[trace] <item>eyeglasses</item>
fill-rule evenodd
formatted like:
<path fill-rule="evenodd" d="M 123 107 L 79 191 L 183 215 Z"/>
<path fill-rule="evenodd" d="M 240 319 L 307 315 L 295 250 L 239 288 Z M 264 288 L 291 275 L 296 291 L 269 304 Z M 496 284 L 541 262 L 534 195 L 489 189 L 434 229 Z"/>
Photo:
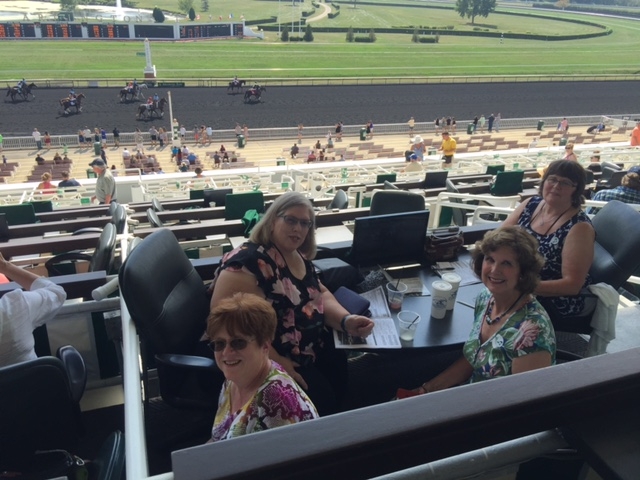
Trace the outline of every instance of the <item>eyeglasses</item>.
<path fill-rule="evenodd" d="M 215 352 L 220 352 L 224 350 L 228 344 L 233 351 L 239 351 L 245 349 L 250 341 L 253 339 L 234 338 L 236 339 L 232 339 L 228 342 L 225 340 L 215 340 L 209 343 L 208 345 L 211 350 Z"/>
<path fill-rule="evenodd" d="M 297 218 L 293 216 L 285 215 L 279 215 L 279 217 L 283 219 L 286 224 L 292 227 L 296 227 L 299 223 L 302 228 L 309 229 L 313 227 L 313 222 L 309 220 L 302 220 Z"/>
<path fill-rule="evenodd" d="M 572 188 L 577 187 L 575 186 L 577 185 L 572 182 L 565 180 L 560 180 L 559 178 L 550 176 L 546 180 L 550 186 L 555 186 L 557 185 L 562 188 Z"/>

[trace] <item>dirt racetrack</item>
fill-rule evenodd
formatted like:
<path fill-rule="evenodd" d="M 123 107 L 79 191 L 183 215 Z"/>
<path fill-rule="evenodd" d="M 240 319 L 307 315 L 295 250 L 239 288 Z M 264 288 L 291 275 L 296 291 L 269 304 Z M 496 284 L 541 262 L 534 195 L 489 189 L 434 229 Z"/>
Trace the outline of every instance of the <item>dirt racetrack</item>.
<path fill-rule="evenodd" d="M 341 120 L 346 125 L 362 125 L 370 120 L 374 123 L 405 123 L 412 115 L 417 122 L 430 122 L 438 116 L 454 116 L 460 121 L 470 120 L 476 115 L 501 112 L 503 118 L 523 118 L 545 116 L 609 115 L 637 113 L 638 108 L 633 100 L 637 86 L 636 82 L 550 82 L 542 83 L 407 85 L 271 87 L 267 84 L 260 103 L 244 103 L 242 94 L 229 94 L 225 88 L 171 88 L 174 116 L 190 130 L 196 125 L 210 125 L 216 130 L 232 130 L 236 123 L 247 124 L 249 128 L 293 127 L 300 123 L 307 125 L 332 125 Z M 0 103 L 0 133 L 6 136 L 28 135 L 34 128 L 54 134 L 74 134 L 81 128 L 103 127 L 110 132 L 116 125 L 122 132 L 133 131 L 139 126 L 144 132 L 152 125 L 169 127 L 168 107 L 163 120 L 136 121 L 135 114 L 140 101 L 120 103 L 117 88 L 92 88 L 75 91 L 87 95 L 81 114 L 61 115 L 59 99 L 68 95 L 67 89 L 34 89 L 36 98 L 29 101 L 12 103 L 7 96 Z M 166 88 L 149 88 L 149 95 L 157 92 L 161 97 L 166 95 Z"/>

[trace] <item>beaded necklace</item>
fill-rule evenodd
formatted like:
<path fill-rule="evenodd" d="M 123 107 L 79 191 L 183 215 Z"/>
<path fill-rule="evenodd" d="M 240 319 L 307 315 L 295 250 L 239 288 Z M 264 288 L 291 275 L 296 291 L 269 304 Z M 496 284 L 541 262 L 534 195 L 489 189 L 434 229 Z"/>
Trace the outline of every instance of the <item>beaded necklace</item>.
<path fill-rule="evenodd" d="M 494 319 L 491 319 L 491 315 L 495 304 L 495 299 L 493 296 L 488 304 L 484 317 L 485 322 L 489 325 L 492 325 L 500 321 L 507 313 L 513 309 L 524 296 L 526 294 L 522 293 L 511 306 L 500 314 Z"/>

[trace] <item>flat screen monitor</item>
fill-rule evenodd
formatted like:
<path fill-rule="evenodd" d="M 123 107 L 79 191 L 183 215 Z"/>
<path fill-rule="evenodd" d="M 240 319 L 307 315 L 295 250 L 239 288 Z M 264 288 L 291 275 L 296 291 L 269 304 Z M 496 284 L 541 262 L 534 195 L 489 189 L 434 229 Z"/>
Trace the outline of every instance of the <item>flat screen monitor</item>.
<path fill-rule="evenodd" d="M 216 207 L 225 206 L 226 204 L 226 195 L 234 193 L 232 188 L 221 188 L 219 189 L 205 189 L 203 196 L 204 208 L 210 208 L 211 202 L 215 202 Z"/>
<path fill-rule="evenodd" d="M 350 258 L 352 264 L 365 267 L 376 265 L 404 265 L 423 262 L 425 255 L 424 251 L 429 214 L 429 210 L 355 218 L 353 243 Z"/>
<path fill-rule="evenodd" d="M 0 213 L 0 242 L 6 242 L 8 241 L 10 237 L 10 233 L 8 224 L 6 216 L 6 214 L 2 213 Z"/>
<path fill-rule="evenodd" d="M 204 190 L 200 189 L 193 189 L 189 191 L 189 196 L 190 200 L 194 200 L 203 199 L 204 197 Z"/>
<path fill-rule="evenodd" d="M 443 170 L 441 171 L 434 171 L 426 173 L 423 188 L 427 189 L 436 188 L 445 188 L 449 170 Z"/>

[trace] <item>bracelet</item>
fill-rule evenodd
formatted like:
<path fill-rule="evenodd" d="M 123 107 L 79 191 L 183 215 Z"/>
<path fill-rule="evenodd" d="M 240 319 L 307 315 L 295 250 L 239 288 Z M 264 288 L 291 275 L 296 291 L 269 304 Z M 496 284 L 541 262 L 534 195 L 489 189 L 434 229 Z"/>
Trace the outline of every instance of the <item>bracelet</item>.
<path fill-rule="evenodd" d="M 343 332 L 348 333 L 347 331 L 346 324 L 346 320 L 352 315 L 348 314 L 342 318 L 340 323 L 341 329 Z"/>

